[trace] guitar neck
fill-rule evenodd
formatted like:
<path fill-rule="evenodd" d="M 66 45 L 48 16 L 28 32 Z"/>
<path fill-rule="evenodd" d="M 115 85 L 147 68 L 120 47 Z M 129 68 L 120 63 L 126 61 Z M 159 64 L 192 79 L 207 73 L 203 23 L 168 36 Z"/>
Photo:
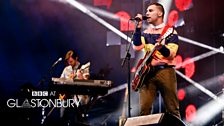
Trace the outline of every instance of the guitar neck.
<path fill-rule="evenodd" d="M 155 52 L 156 50 L 155 46 L 150 52 L 148 55 L 147 54 L 144 60 L 144 63 L 148 64 L 148 62 L 149 64 L 152 58 L 152 56 Z"/>

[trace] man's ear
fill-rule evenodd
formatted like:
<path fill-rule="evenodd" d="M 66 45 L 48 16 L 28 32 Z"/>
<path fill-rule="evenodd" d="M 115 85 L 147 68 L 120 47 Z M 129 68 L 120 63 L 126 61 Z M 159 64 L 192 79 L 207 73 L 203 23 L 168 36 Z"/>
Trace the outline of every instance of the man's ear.
<path fill-rule="evenodd" d="M 158 12 L 158 16 L 161 17 L 162 17 L 163 13 L 162 15 L 162 12 Z"/>

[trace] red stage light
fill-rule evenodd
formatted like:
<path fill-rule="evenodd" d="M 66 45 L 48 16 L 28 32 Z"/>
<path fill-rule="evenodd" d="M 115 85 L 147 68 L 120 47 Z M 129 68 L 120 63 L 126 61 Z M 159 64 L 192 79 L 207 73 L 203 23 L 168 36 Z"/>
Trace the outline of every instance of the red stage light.
<path fill-rule="evenodd" d="M 106 6 L 107 8 L 108 9 L 109 9 L 112 3 L 112 0 L 95 0 L 93 2 L 95 7 L 96 6 Z"/>
<path fill-rule="evenodd" d="M 136 71 L 136 67 L 134 67 L 131 69 L 131 73 L 135 73 Z"/>
<path fill-rule="evenodd" d="M 195 71 L 195 62 L 190 58 L 188 58 L 184 59 L 184 62 L 181 56 L 179 55 L 178 54 L 175 58 L 176 62 L 176 69 L 185 68 L 185 75 L 190 78 L 194 75 Z"/>
<path fill-rule="evenodd" d="M 194 61 L 190 58 L 186 58 L 184 62 L 190 62 L 184 66 L 183 66 L 185 69 L 185 75 L 190 78 L 194 75 L 195 71 L 195 65 Z"/>
<path fill-rule="evenodd" d="M 176 10 L 172 10 L 169 14 L 168 19 L 168 23 L 170 26 L 174 26 L 178 20 L 179 19 L 179 15 L 177 11 Z"/>
<path fill-rule="evenodd" d="M 183 60 L 181 56 L 179 55 L 178 54 L 175 58 L 176 64 L 176 69 L 182 68 L 181 67 Z"/>
<path fill-rule="evenodd" d="M 123 11 L 120 11 L 115 14 L 120 17 L 121 21 L 120 19 L 120 30 L 123 31 L 133 31 L 135 27 L 135 24 L 132 22 L 129 23 L 129 29 L 128 26 L 128 22 L 130 18 L 130 16 L 127 12 Z"/>
<path fill-rule="evenodd" d="M 186 107 L 185 111 L 185 115 L 186 121 L 190 122 L 195 118 L 197 109 L 196 110 L 196 106 L 192 104 L 190 104 Z"/>
<path fill-rule="evenodd" d="M 189 9 L 192 2 L 192 0 L 175 0 L 176 7 L 181 11 L 183 11 Z"/>
<path fill-rule="evenodd" d="M 179 89 L 178 92 L 178 99 L 181 101 L 185 98 L 186 94 L 185 90 L 183 89 Z"/>

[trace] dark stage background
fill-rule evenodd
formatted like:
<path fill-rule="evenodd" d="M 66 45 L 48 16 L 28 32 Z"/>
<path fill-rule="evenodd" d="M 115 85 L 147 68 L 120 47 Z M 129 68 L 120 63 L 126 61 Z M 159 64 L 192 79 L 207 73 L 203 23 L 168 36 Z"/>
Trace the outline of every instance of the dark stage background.
<path fill-rule="evenodd" d="M 64 67 L 63 61 L 58 63 L 52 70 L 52 74 L 48 74 L 53 63 L 60 57 L 64 58 L 65 53 L 72 48 L 79 56 L 80 64 L 84 64 L 90 61 L 91 64 L 90 69 L 91 79 L 99 79 L 110 80 L 114 82 L 111 88 L 114 88 L 123 84 L 127 83 L 127 66 L 121 67 L 122 58 L 120 56 L 121 54 L 120 45 L 106 46 L 107 42 L 107 34 L 110 30 L 105 27 L 77 9 L 71 6 L 52 0 L 0 0 L 0 77 L 1 115 L 5 118 L 1 118 L 1 122 L 11 123 L 27 121 L 27 115 L 37 126 L 41 119 L 41 108 L 31 109 L 12 109 L 6 106 L 6 101 L 10 98 L 16 98 L 24 85 L 30 85 L 34 88 L 40 89 L 48 87 L 49 82 L 51 77 L 59 77 Z M 175 27 L 180 36 L 182 36 L 216 48 L 220 48 L 220 46 L 224 46 L 224 25 L 223 8 L 224 2 L 221 0 L 193 0 L 190 8 L 184 11 L 179 11 L 179 15 L 185 21 L 184 25 Z M 90 122 L 96 125 L 118 125 L 119 116 L 121 115 L 124 93 L 125 90 L 120 90 L 97 101 L 90 112 Z M 198 82 L 220 75 L 224 78 L 223 73 L 224 69 L 223 65 L 224 59 L 224 55 L 219 53 L 195 62 L 195 74 L 190 78 Z M 123 10 L 133 17 L 138 13 L 142 13 L 144 8 L 144 1 L 138 0 L 107 0 L 110 4 L 97 5 L 97 0 L 78 0 L 78 1 L 97 8 L 114 13 Z M 198 108 L 212 99 L 196 88 L 194 88 L 196 95 L 186 94 L 186 98 L 180 102 L 181 108 L 181 115 L 185 120 L 186 105 L 193 104 Z M 193 57 L 211 51 L 207 49 L 181 41 L 180 42 L 180 49 L 178 53 L 184 59 Z M 216 94 L 221 91 L 224 83 L 224 79 L 206 87 Z M 178 81 L 178 89 L 192 85 L 184 79 L 177 75 Z M 98 16 L 111 24 L 118 29 L 120 28 L 120 22 L 102 16 Z M 221 119 L 221 112 L 210 121 L 208 125 L 217 124 Z M 137 93 L 133 92 L 132 103 L 134 109 L 138 108 Z M 49 118 L 56 123 L 58 110 L 55 110 Z M 132 68 L 135 65 L 138 54 L 136 51 L 135 57 L 130 60 Z M 171 9 L 179 10 L 175 6 L 175 1 L 173 1 Z M 128 44 L 127 40 L 121 39 L 121 44 Z M 184 68 L 181 68 L 180 71 L 185 74 Z M 123 32 L 130 36 L 130 32 Z M 137 111 L 132 110 L 135 116 Z M 157 106 L 155 106 L 155 114 L 157 111 Z"/>

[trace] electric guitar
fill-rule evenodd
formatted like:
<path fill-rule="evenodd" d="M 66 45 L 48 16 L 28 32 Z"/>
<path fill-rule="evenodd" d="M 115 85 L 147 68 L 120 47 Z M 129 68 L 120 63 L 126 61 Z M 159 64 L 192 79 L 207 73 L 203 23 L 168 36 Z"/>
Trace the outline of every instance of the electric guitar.
<path fill-rule="evenodd" d="M 90 62 L 87 63 L 81 66 L 80 70 L 84 70 L 90 67 Z"/>
<path fill-rule="evenodd" d="M 144 79 L 147 74 L 150 70 L 150 65 L 152 58 L 152 57 L 156 51 L 156 45 L 151 51 L 147 51 L 143 59 L 140 59 L 137 65 L 135 74 L 134 75 L 134 79 L 132 81 L 132 88 L 134 91 L 138 91 L 138 89 L 142 87 Z M 165 38 L 166 39 L 172 35 L 174 31 L 174 28 L 167 25 L 162 32 L 158 40 L 159 40 L 158 42 L 159 46 Z"/>
<path fill-rule="evenodd" d="M 90 66 L 90 62 L 87 63 L 81 66 L 81 68 L 76 71 L 80 71 L 78 72 L 76 72 L 76 74 L 74 78 L 75 79 L 88 79 L 89 71 Z M 80 75 L 81 72 L 82 76 L 83 77 L 78 76 Z M 78 74 L 79 72 L 79 75 Z"/>

